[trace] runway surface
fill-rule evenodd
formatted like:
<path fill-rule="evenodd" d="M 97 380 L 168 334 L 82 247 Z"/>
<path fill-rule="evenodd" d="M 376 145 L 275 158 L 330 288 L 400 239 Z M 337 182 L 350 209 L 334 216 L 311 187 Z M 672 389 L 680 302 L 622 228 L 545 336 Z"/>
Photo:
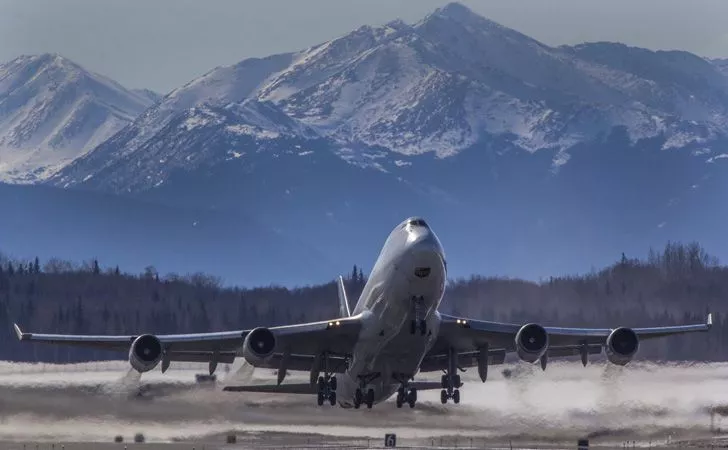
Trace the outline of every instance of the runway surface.
<path fill-rule="evenodd" d="M 49 448 L 52 443 L 96 442 L 100 450 L 120 434 L 129 443 L 136 433 L 143 433 L 148 443 L 179 443 L 177 448 L 223 448 L 227 434 L 235 434 L 247 448 L 298 446 L 381 446 L 385 433 L 396 433 L 400 444 L 421 446 L 515 448 L 574 448 L 576 439 L 589 436 L 591 445 L 621 448 L 627 440 L 635 446 L 662 446 L 686 441 L 718 444 L 711 430 L 710 407 L 728 403 L 728 364 L 661 365 L 637 363 L 622 367 L 598 363 L 583 368 L 579 362 L 552 362 L 544 373 L 538 366 L 519 364 L 491 368 L 487 383 L 481 383 L 471 369 L 464 374 L 461 405 L 440 405 L 439 391 L 420 392 L 417 408 L 396 408 L 393 401 L 359 410 L 315 406 L 315 398 L 304 395 L 274 395 L 226 392 L 220 391 L 224 384 L 276 382 L 273 370 L 255 370 L 238 362 L 229 372 L 219 371 L 217 385 L 197 385 L 194 374 L 205 372 L 206 366 L 170 369 L 164 376 L 158 370 L 141 376 L 129 371 L 126 361 L 60 367 L 0 363 L 0 448 L 22 448 L 22 443 L 42 443 L 40 448 Z M 291 373 L 285 382 L 307 380 L 308 373 Z M 714 425 L 719 428 L 724 421 L 716 417 Z M 503 375 L 502 369 L 512 370 L 510 378 Z M 82 448 L 79 444 L 69 444 L 65 449 Z M 436 373 L 424 379 L 438 379 Z"/>

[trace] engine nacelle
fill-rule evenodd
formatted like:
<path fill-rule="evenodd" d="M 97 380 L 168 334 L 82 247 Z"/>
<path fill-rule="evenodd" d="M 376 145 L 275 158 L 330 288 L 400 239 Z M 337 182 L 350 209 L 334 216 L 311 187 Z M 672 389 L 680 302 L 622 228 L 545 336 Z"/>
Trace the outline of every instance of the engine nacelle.
<path fill-rule="evenodd" d="M 129 355 L 129 362 L 134 369 L 141 373 L 149 371 L 155 368 L 159 363 L 163 356 L 163 351 L 161 343 L 157 337 L 152 335 L 139 335 L 133 342 L 130 348 Z"/>
<path fill-rule="evenodd" d="M 533 363 L 540 359 L 548 350 L 549 340 L 548 334 L 544 328 L 537 324 L 532 323 L 522 326 L 516 334 L 515 341 L 517 353 L 520 359 L 529 363 Z"/>
<path fill-rule="evenodd" d="M 254 366 L 257 365 L 273 354 L 276 344 L 276 339 L 274 334 L 267 328 L 260 327 L 252 330 L 245 338 L 243 345 L 243 356 L 248 363 Z"/>
<path fill-rule="evenodd" d="M 630 362 L 639 349 L 639 339 L 637 335 L 632 329 L 621 327 L 612 331 L 609 335 L 606 342 L 606 351 L 608 359 L 611 363 L 623 366 Z"/>

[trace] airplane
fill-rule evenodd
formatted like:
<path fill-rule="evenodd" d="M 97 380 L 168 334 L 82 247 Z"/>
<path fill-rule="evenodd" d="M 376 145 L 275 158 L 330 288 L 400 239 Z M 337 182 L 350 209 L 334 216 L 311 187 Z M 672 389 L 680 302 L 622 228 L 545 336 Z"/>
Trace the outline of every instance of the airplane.
<path fill-rule="evenodd" d="M 712 315 L 702 324 L 644 328 L 580 328 L 546 327 L 536 323 L 515 324 L 478 320 L 439 313 L 438 308 L 444 296 L 447 277 L 447 261 L 440 241 L 429 225 L 421 217 L 412 217 L 398 224 L 387 238 L 355 307 L 351 311 L 342 276 L 338 278 L 339 317 L 324 321 L 244 330 L 174 335 L 71 335 L 26 333 L 13 324 L 19 341 L 72 345 L 127 352 L 130 365 L 140 373 L 152 370 L 160 364 L 164 373 L 173 361 L 208 362 L 211 375 L 219 363 L 231 363 L 239 356 L 254 367 L 277 369 L 277 384 L 267 385 L 225 386 L 226 391 L 304 394 L 316 395 L 318 406 L 327 403 L 347 408 L 371 407 L 396 395 L 396 407 L 415 406 L 418 390 L 440 389 L 440 403 L 460 403 L 461 372 L 475 366 L 482 382 L 486 382 L 489 365 L 503 364 L 507 353 L 514 353 L 523 361 L 534 364 L 539 361 L 544 371 L 550 358 L 581 355 L 582 364 L 586 366 L 589 355 L 605 352 L 609 363 L 627 365 L 636 354 L 642 340 L 685 333 L 709 331 L 712 324 Z M 308 383 L 283 383 L 289 370 L 307 371 L 311 375 Z M 417 373 L 443 371 L 440 381 L 414 381 Z"/>

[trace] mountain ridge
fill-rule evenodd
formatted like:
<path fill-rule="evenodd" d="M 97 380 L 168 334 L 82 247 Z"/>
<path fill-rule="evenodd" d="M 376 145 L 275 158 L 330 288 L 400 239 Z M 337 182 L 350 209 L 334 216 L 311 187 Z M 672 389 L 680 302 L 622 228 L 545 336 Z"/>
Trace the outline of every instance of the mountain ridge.
<path fill-rule="evenodd" d="M 165 139 L 157 134 L 174 117 L 197 105 L 221 106 L 253 100 L 273 103 L 285 114 L 343 149 L 343 153 L 361 161 L 368 154 L 383 152 L 391 160 L 431 152 L 442 158 L 453 156 L 484 141 L 504 140 L 517 149 L 533 152 L 545 149 L 554 150 L 553 170 L 569 161 L 569 149 L 580 143 L 601 138 L 617 126 L 626 128 L 633 144 L 644 139 L 665 138 L 664 149 L 680 148 L 690 143 L 706 143 L 728 133 L 728 80 L 712 62 L 685 52 L 658 52 L 612 43 L 588 43 L 575 46 L 551 47 L 480 16 L 455 2 L 437 10 L 412 25 L 397 20 L 378 27 L 363 26 L 347 34 L 297 52 L 247 59 L 231 66 L 218 67 L 168 94 L 120 134 L 95 149 L 107 159 L 126 158 L 139 151 L 145 142 Z M 88 159 L 79 158 L 68 171 L 50 181 L 64 187 L 78 185 L 96 169 Z M 647 70 L 628 60 L 642 58 L 652 62 Z"/>
<path fill-rule="evenodd" d="M 453 277 L 477 273 L 496 273 L 533 278 L 578 271 L 613 260 L 622 252 L 644 252 L 649 245 L 661 245 L 667 240 L 698 241 L 728 256 L 718 224 L 728 219 L 725 147 L 728 143 L 724 78 L 714 62 L 683 52 L 657 52 L 611 43 L 591 43 L 553 48 L 472 13 L 465 7 L 449 5 L 410 25 L 397 20 L 378 27 L 367 26 L 300 51 L 244 60 L 234 65 L 216 68 L 165 95 L 116 134 L 44 182 L 68 192 L 93 191 L 185 210 L 255 218 L 265 228 L 316 250 L 330 267 L 348 267 L 352 261 L 369 261 L 392 226 L 411 215 L 426 216 L 445 244 Z M 240 248 L 260 248 L 255 236 L 241 231 Z M 243 255 L 234 263 L 258 267 L 255 255 Z M 290 259 L 310 260 L 292 248 Z"/>
<path fill-rule="evenodd" d="M 48 53 L 39 55 L 23 55 L 0 66 L 0 181 L 30 183 L 44 180 L 69 162 L 83 155 L 110 137 L 129 123 L 140 113 L 154 102 L 150 95 L 128 90 L 109 78 L 87 71 L 77 64 L 57 54 Z"/>

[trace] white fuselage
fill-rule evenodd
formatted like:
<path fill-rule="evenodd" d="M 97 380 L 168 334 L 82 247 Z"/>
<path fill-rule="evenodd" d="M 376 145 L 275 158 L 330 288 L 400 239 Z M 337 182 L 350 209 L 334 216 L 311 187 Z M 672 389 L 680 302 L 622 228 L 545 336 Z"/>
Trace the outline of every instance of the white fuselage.
<path fill-rule="evenodd" d="M 383 401 L 395 393 L 403 381 L 407 381 L 418 372 L 421 362 L 436 340 L 439 329 L 440 319 L 437 309 L 443 297 L 446 280 L 446 263 L 441 244 L 432 230 L 421 219 L 408 219 L 393 230 L 386 241 L 352 314 L 362 314 L 364 322 L 360 336 L 352 354 L 348 370 L 339 378 L 338 401 L 344 407 L 353 406 L 355 391 L 362 386 L 362 380 L 366 380 L 366 389 L 374 389 L 374 404 Z M 411 324 L 413 319 L 426 320 L 426 333 L 411 332 Z M 417 308 L 413 299 L 419 299 Z"/>

